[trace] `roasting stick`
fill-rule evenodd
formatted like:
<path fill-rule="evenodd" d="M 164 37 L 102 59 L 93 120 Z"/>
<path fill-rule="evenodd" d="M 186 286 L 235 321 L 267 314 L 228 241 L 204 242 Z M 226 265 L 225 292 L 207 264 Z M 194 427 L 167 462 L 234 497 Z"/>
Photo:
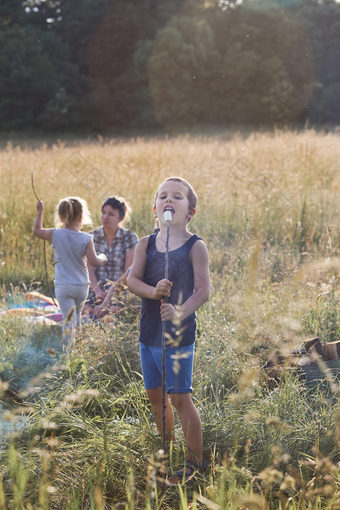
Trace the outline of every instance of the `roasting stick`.
<path fill-rule="evenodd" d="M 46 256 L 46 242 L 47 241 L 43 240 L 43 248 L 44 262 L 45 274 L 46 284 L 53 301 L 54 305 L 57 306 L 57 304 L 54 299 L 53 294 L 51 291 L 48 279 L 47 261 Z M 31 174 L 31 184 L 33 192 L 38 202 L 40 200 L 35 190 L 33 176 L 33 171 Z"/>
<path fill-rule="evenodd" d="M 162 323 L 162 434 L 163 450 L 165 454 L 167 453 L 166 434 L 166 403 L 165 399 L 166 389 L 166 374 L 165 353 L 166 349 L 165 326 L 165 320 Z M 165 259 L 165 279 L 168 279 L 168 272 L 169 266 L 168 262 L 169 250 L 169 225 L 172 220 L 172 214 L 170 210 L 166 210 L 163 214 L 164 219 L 166 223 L 167 230 L 166 231 Z"/>

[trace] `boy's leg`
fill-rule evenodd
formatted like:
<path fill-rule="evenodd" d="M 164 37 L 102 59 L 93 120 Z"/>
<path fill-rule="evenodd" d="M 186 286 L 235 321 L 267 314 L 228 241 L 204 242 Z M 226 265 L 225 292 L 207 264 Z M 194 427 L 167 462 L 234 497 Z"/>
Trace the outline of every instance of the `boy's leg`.
<path fill-rule="evenodd" d="M 202 428 L 199 414 L 191 398 L 191 393 L 171 393 L 170 395 L 171 401 L 178 413 L 181 424 L 187 447 L 187 460 L 199 465 L 203 463 L 202 444 Z"/>
<path fill-rule="evenodd" d="M 158 431 L 162 436 L 163 428 L 163 424 L 162 419 L 163 415 L 162 392 L 162 387 L 156 387 L 158 388 L 146 389 L 146 390 L 151 406 L 155 419 Z M 167 393 L 165 396 L 166 409 L 165 418 L 165 427 L 167 442 L 173 441 L 175 440 L 174 429 L 174 415 L 172 407 L 169 399 Z"/>
<path fill-rule="evenodd" d="M 195 464 L 199 465 L 203 463 L 202 446 L 202 430 L 200 417 L 191 397 L 192 385 L 192 376 L 194 352 L 194 344 L 191 345 L 170 349 L 167 353 L 169 357 L 167 378 L 170 390 L 169 393 L 172 403 L 178 414 L 181 424 L 187 447 L 187 460 Z"/>
<path fill-rule="evenodd" d="M 142 343 L 141 342 L 140 347 L 141 360 L 144 384 L 151 406 L 155 419 L 158 430 L 162 436 L 163 423 L 162 425 L 163 417 L 162 391 L 161 354 L 161 348 L 147 346 Z M 165 430 L 168 441 L 174 440 L 174 416 L 170 401 L 166 392 L 165 399 L 166 406 L 165 421 Z"/>

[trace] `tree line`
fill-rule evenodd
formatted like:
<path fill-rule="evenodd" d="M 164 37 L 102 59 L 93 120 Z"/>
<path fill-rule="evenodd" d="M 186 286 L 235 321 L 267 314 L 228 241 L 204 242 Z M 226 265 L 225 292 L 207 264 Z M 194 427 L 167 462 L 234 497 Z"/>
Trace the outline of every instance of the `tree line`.
<path fill-rule="evenodd" d="M 332 0 L 79 0 L 1 0 L 0 9 L 0 131 L 33 129 L 64 130 L 77 129 L 110 130 L 164 128 L 186 128 L 205 126 L 296 124 L 308 120 L 314 124 L 338 124 L 340 119 L 340 4 Z"/>

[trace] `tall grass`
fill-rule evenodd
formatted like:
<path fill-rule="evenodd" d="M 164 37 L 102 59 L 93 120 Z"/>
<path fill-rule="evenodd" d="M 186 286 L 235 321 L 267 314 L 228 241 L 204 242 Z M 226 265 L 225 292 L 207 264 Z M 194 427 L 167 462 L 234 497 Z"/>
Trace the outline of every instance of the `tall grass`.
<path fill-rule="evenodd" d="M 158 184 L 168 175 L 180 175 L 192 182 L 199 196 L 198 212 L 189 227 L 203 237 L 209 248 L 213 290 L 211 300 L 199 311 L 193 395 L 202 417 L 205 456 L 210 466 L 205 479 L 191 487 L 167 488 L 158 481 L 163 460 L 157 453 L 161 445 L 143 388 L 138 355 L 138 307 L 134 302 L 110 323 L 99 327 L 87 323 L 71 354 L 58 353 L 59 330 L 33 325 L 22 319 L 0 319 L 1 375 L 25 395 L 29 408 L 22 428 L 24 409 L 14 406 L 3 391 L 2 417 L 11 421 L 16 434 L 4 441 L 1 452 L 0 508 L 126 508 L 297 509 L 336 509 L 340 498 L 339 458 L 339 411 L 336 393 L 321 387 L 312 390 L 292 375 L 274 390 L 269 388 L 260 368 L 271 350 L 277 347 L 288 352 L 309 336 L 319 335 L 322 341 L 339 340 L 340 182 L 338 166 L 340 147 L 337 133 L 298 132 L 257 133 L 249 136 L 179 137 L 165 139 L 103 140 L 67 144 L 63 142 L 33 148 L 8 146 L 0 152 L 0 213 L 2 305 L 6 307 L 6 297 L 24 288 L 45 288 L 42 244 L 31 235 L 36 200 L 30 187 L 32 171 L 36 191 L 46 204 L 45 224 L 51 227 L 54 207 L 60 197 L 77 194 L 86 199 L 98 225 L 101 201 L 109 194 L 123 195 L 133 207 L 130 228 L 141 236 L 153 230 L 152 203 Z M 175 470 L 183 460 L 183 436 L 176 422 L 177 441 L 171 450 L 170 467 Z M 53 276 L 52 253 L 48 246 L 49 279 Z M 41 358 L 47 368 L 42 371 Z M 151 452 L 148 463 L 143 459 Z"/>
<path fill-rule="evenodd" d="M 34 185 L 39 196 L 47 205 L 45 223 L 51 226 L 54 207 L 60 197 L 77 194 L 88 200 L 95 222 L 99 222 L 100 205 L 106 196 L 113 193 L 124 196 L 133 206 L 131 227 L 140 234 L 150 231 L 153 225 L 152 204 L 155 191 L 164 177 L 179 174 L 191 181 L 199 195 L 199 209 L 192 225 L 210 244 L 212 268 L 221 270 L 242 264 L 244 250 L 256 241 L 262 245 L 261 254 L 268 257 L 275 273 L 282 266 L 312 255 L 326 256 L 333 255 L 339 247 L 339 233 L 336 220 L 339 214 L 338 196 L 340 185 L 338 170 L 339 151 L 338 136 L 332 133 L 321 135 L 310 130 L 302 133 L 282 132 L 271 134 L 254 134 L 245 139 L 239 135 L 227 140 L 223 136 L 211 138 L 181 138 L 120 141 L 113 140 L 67 145 L 62 141 L 50 146 L 44 145 L 36 149 L 9 146 L 0 152 L 0 211 L 2 279 L 6 281 L 22 280 L 30 282 L 36 276 L 41 276 L 42 246 L 32 236 L 32 223 L 35 213 L 35 198 L 31 189 L 31 174 L 34 174 Z M 231 259 L 233 243 L 237 243 L 238 260 Z"/>

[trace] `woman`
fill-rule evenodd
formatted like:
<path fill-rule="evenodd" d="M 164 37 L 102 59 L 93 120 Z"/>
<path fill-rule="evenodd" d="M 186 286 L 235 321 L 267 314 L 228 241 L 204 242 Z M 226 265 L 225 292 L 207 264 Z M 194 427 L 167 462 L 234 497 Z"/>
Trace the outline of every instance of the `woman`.
<path fill-rule="evenodd" d="M 121 284 L 126 285 L 126 280 L 127 272 L 132 263 L 135 249 L 138 239 L 136 234 L 120 226 L 124 219 L 127 219 L 128 206 L 123 198 L 109 197 L 104 202 L 101 209 L 101 218 L 102 226 L 90 232 L 93 236 L 94 244 L 97 254 L 103 253 L 107 256 L 107 264 L 96 268 L 88 263 L 89 276 L 91 287 L 87 304 L 95 305 L 92 311 L 98 318 L 109 312 L 112 298 L 115 292 L 121 289 Z"/>

